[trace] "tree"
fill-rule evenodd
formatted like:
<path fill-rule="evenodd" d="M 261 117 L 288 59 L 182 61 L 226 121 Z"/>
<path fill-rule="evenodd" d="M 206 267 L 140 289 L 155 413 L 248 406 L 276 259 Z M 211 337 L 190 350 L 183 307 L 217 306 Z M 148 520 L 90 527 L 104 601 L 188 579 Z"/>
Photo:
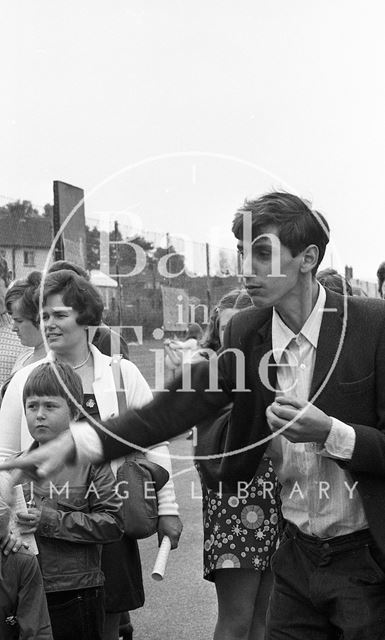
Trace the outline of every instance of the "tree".
<path fill-rule="evenodd" d="M 42 217 L 47 218 L 51 220 L 53 220 L 53 205 L 49 203 L 48 203 L 44 205 L 43 210 Z"/>
<path fill-rule="evenodd" d="M 171 244 L 167 249 L 160 247 L 156 248 L 153 254 L 154 259 L 158 262 L 161 258 L 168 254 L 174 254 L 169 259 L 167 263 L 167 271 L 171 274 L 178 274 L 184 270 L 185 262 L 184 256 L 181 254 L 176 252 L 175 248 Z"/>
<path fill-rule="evenodd" d="M 217 275 L 221 277 L 233 275 L 236 273 L 236 268 L 235 257 L 234 253 L 229 250 L 224 249 L 220 249 L 218 255 L 218 271 Z"/>
<path fill-rule="evenodd" d="M 134 247 L 124 243 L 120 244 L 123 239 L 117 221 L 114 224 L 114 230 L 110 232 L 110 272 L 124 274 L 131 273 L 137 264 L 137 255 Z M 143 249 L 146 255 L 146 264 L 154 248 L 152 243 L 147 241 L 141 236 L 135 236 L 137 237 L 126 241 Z"/>
<path fill-rule="evenodd" d="M 113 274 L 118 273 L 123 275 L 129 273 L 134 270 L 137 262 L 137 256 L 134 248 L 126 244 L 120 244 L 123 239 L 118 225 L 115 221 L 115 229 L 109 233 L 110 242 L 109 249 L 110 271 Z M 87 265 L 87 269 L 100 269 L 100 233 L 96 225 L 92 229 L 86 224 Z M 130 243 L 142 248 L 146 254 L 146 262 L 151 260 L 151 253 L 153 250 L 153 244 L 140 236 L 129 240 Z"/>
<path fill-rule="evenodd" d="M 87 269 L 100 269 L 100 236 L 99 231 L 96 226 L 91 229 L 87 224 L 85 228 L 86 232 L 86 247 L 87 265 Z"/>
<path fill-rule="evenodd" d="M 1 208 L 1 216 L 12 217 L 16 224 L 22 219 L 38 217 L 40 212 L 32 205 L 31 201 L 25 200 L 22 201 L 18 200 L 16 201 L 7 203 L 4 207 Z"/>

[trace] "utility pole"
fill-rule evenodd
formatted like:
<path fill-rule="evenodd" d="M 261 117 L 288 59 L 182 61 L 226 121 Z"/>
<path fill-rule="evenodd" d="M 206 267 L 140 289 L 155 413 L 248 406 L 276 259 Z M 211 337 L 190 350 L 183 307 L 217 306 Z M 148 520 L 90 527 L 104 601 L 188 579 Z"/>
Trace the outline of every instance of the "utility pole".
<path fill-rule="evenodd" d="M 207 304 L 209 312 L 210 315 L 211 311 L 211 290 L 210 269 L 210 248 L 209 243 L 206 243 L 206 271 L 207 275 L 206 279 L 207 287 Z"/>
<path fill-rule="evenodd" d="M 115 273 L 117 278 L 118 288 L 118 326 L 121 327 L 121 314 L 122 316 L 121 307 L 121 290 L 120 273 L 119 268 L 120 254 L 118 240 L 119 231 L 118 227 L 118 223 L 115 219 L 114 225 L 114 229 L 115 251 Z"/>
<path fill-rule="evenodd" d="M 170 235 L 168 231 L 166 234 L 166 249 L 168 255 L 170 252 Z M 170 284 L 170 278 L 167 278 L 167 285 L 169 288 Z"/>

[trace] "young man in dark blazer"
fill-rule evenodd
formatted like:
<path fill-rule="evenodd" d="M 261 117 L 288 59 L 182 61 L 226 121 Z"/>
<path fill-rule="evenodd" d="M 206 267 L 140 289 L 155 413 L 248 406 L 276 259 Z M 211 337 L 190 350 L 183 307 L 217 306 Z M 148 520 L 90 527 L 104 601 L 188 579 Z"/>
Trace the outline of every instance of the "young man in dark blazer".
<path fill-rule="evenodd" d="M 217 475 L 231 485 L 240 479 L 251 478 L 267 446 L 282 485 L 282 510 L 287 523 L 282 542 L 273 559 L 274 584 L 267 626 L 267 640 L 379 640 L 385 638 L 385 302 L 349 297 L 325 291 L 314 278 L 325 251 L 329 233 L 326 221 L 298 197 L 276 191 L 246 204 L 235 218 L 233 228 L 240 252 L 246 255 L 245 285 L 255 307 L 235 315 L 226 330 L 224 350 L 218 362 L 218 388 L 213 388 L 209 361 L 198 363 L 191 368 L 191 389 L 184 388 L 182 379 L 144 408 L 108 422 L 107 427 L 119 438 L 144 447 L 177 435 L 206 418 L 214 418 L 229 401 L 234 402 L 225 442 L 227 450 L 242 450 L 236 455 L 224 458 Z M 71 434 L 25 462 L 48 475 L 63 459 L 76 455 L 95 460 L 117 458 L 125 452 L 125 445 L 105 431 L 74 427 Z M 242 357 L 244 378 L 241 385 L 234 349 Z"/>

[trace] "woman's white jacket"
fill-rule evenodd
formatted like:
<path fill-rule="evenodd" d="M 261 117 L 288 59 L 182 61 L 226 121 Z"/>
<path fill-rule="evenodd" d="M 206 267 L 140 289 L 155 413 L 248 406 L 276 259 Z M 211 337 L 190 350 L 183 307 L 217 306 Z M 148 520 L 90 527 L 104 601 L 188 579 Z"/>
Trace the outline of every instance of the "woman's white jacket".
<path fill-rule="evenodd" d="M 46 358 L 25 367 L 16 372 L 9 384 L 0 409 L 0 458 L 4 458 L 15 454 L 29 447 L 33 443 L 27 427 L 23 404 L 23 388 L 30 372 L 41 363 L 55 360 L 54 352 L 49 352 Z M 111 364 L 112 358 L 103 354 L 91 343 L 90 348 L 93 357 L 95 378 L 92 386 L 102 421 L 118 414 L 118 404 L 115 384 Z M 128 407 L 138 408 L 149 402 L 152 398 L 151 390 L 136 366 L 132 362 L 122 359 L 120 363 L 127 404 Z M 159 515 L 178 515 L 178 508 L 175 497 L 168 443 L 164 443 L 150 449 L 146 454 L 148 458 L 166 468 L 170 474 L 170 480 L 158 493 Z M 112 463 L 113 471 L 117 468 L 119 461 Z"/>

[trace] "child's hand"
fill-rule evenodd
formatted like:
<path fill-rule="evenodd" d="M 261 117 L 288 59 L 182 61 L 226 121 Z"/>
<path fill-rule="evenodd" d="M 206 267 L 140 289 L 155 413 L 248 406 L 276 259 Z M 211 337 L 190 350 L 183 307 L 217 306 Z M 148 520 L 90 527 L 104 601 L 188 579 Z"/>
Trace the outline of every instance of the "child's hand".
<path fill-rule="evenodd" d="M 17 536 L 17 535 L 10 532 L 6 537 L 1 540 L 0 547 L 1 550 L 4 555 L 9 555 L 10 552 L 16 553 L 19 549 L 23 547 L 23 548 L 28 549 L 29 545 L 24 542 L 21 537 Z"/>
<path fill-rule="evenodd" d="M 19 526 L 22 534 L 26 534 L 35 533 L 38 527 L 41 517 L 42 510 L 36 507 L 31 507 L 28 509 L 28 513 L 21 513 L 19 512 L 16 514 L 17 518 L 17 523 Z"/>

